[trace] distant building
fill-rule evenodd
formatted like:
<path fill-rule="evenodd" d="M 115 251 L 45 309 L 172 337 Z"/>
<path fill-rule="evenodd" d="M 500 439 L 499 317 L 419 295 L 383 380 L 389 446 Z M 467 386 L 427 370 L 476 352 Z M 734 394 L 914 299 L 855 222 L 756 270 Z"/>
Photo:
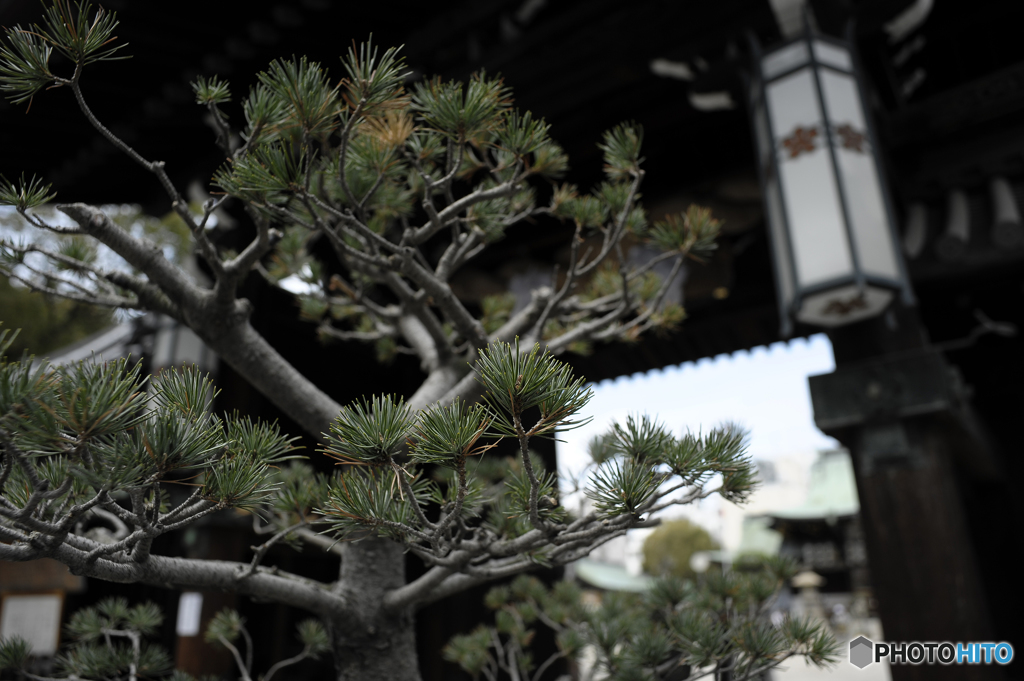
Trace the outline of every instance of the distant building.
<path fill-rule="evenodd" d="M 834 592 L 858 593 L 870 591 L 870 586 L 853 469 L 849 454 L 844 449 L 822 453 L 811 469 L 806 500 L 799 506 L 766 514 L 770 528 L 781 535 L 780 554 L 795 559 L 805 570 L 812 570 L 826 579 L 820 590 L 825 593 Z"/>

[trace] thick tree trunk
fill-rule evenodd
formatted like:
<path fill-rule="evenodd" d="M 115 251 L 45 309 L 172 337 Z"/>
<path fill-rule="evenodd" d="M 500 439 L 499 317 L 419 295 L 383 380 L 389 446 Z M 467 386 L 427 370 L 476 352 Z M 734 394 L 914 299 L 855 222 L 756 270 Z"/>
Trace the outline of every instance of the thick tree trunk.
<path fill-rule="evenodd" d="M 353 616 L 330 621 L 338 681 L 420 681 L 415 639 L 414 616 L 411 610 L 392 612 L 385 610 L 383 601 L 386 591 L 405 585 L 405 558 L 402 546 L 389 540 L 373 538 L 345 545 L 338 589 L 349 605 Z"/>
<path fill-rule="evenodd" d="M 353 622 L 337 622 L 332 624 L 332 634 L 338 681 L 421 681 L 416 653 L 415 633 L 412 614 L 402 618 L 377 620 L 376 634 L 369 634 L 368 630 L 353 631 Z"/>

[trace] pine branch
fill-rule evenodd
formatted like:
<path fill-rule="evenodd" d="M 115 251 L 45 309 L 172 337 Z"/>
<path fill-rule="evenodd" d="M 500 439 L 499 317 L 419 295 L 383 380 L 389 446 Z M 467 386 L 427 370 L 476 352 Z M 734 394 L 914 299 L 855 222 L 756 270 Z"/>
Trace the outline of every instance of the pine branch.
<path fill-rule="evenodd" d="M 303 541 L 313 546 L 320 548 L 326 552 L 332 553 L 338 556 L 342 556 L 342 548 L 338 541 L 331 539 L 325 535 L 316 533 L 306 528 L 300 528 L 295 532 Z"/>
<path fill-rule="evenodd" d="M 252 546 L 250 547 L 255 553 L 254 557 L 246 570 L 238 575 L 237 580 L 243 580 L 253 575 L 268 550 L 280 540 L 297 530 L 308 525 L 305 519 L 304 519 L 274 534 L 269 540 L 258 546 Z"/>
<path fill-rule="evenodd" d="M 627 219 L 634 206 L 635 199 L 644 176 L 644 171 L 638 169 L 633 176 L 625 206 L 610 227 L 605 227 L 603 231 L 604 237 L 599 253 L 589 261 L 581 262 L 577 270 L 577 276 L 584 276 L 594 270 L 604 261 L 614 248 L 619 245 L 626 230 Z"/>
<path fill-rule="evenodd" d="M 487 344 L 488 340 L 481 324 L 465 307 L 448 285 L 437 278 L 434 273 L 426 269 L 412 258 L 411 253 L 405 252 L 399 261 L 402 272 L 421 288 L 441 310 L 462 336 L 476 348 L 484 348 Z"/>
<path fill-rule="evenodd" d="M 164 163 L 159 161 L 152 162 L 145 159 L 126 143 L 111 132 L 93 113 L 84 99 L 79 82 L 83 65 L 79 63 L 76 67 L 75 74 L 69 83 L 79 107 L 91 125 L 105 138 L 134 161 L 148 171 L 155 174 L 171 201 L 172 208 L 186 224 L 195 238 L 201 253 L 216 273 L 220 271 L 220 260 L 204 232 L 198 230 L 198 226 L 189 212 L 186 204 L 166 173 Z"/>
<path fill-rule="evenodd" d="M 288 666 L 296 664 L 312 656 L 309 647 L 310 646 L 305 646 L 301 652 L 295 656 L 280 661 L 271 666 L 267 673 L 262 677 L 262 681 L 271 681 L 275 673 Z"/>
<path fill-rule="evenodd" d="M 455 271 L 469 258 L 468 254 L 480 244 L 483 234 L 478 228 L 466 233 L 462 233 L 453 238 L 440 259 L 434 271 L 435 277 L 442 282 L 447 282 Z"/>
<path fill-rule="evenodd" d="M 33 279 L 22 276 L 15 271 L 0 265 L 0 273 L 11 279 L 19 282 L 31 290 L 46 295 L 94 306 L 116 309 L 142 309 L 139 301 L 128 298 L 112 295 L 100 295 L 72 280 L 23 264 L 21 265 L 34 274 L 61 283 L 65 288 L 44 285 Z"/>
<path fill-rule="evenodd" d="M 321 222 L 321 226 L 317 227 L 316 231 L 326 235 L 338 255 L 344 262 L 360 266 L 369 266 L 369 273 L 376 269 L 387 271 L 392 269 L 392 263 L 388 259 L 372 254 L 368 254 L 345 243 L 344 239 L 332 229 Z"/>
<path fill-rule="evenodd" d="M 436 546 L 442 538 L 455 519 L 460 517 L 468 489 L 467 485 L 466 464 L 465 457 L 459 454 L 456 459 L 457 483 L 457 490 L 455 504 L 451 511 L 445 514 L 442 508 L 442 515 L 437 524 L 433 527 L 432 542 L 435 546 L 435 552 L 437 552 Z"/>
<path fill-rule="evenodd" d="M 337 175 L 338 179 L 349 205 L 357 205 L 357 202 L 349 185 L 346 173 L 347 167 L 347 155 L 354 125 L 361 119 L 364 108 L 368 102 L 363 98 L 354 106 L 340 135 L 340 142 L 338 152 Z"/>
<path fill-rule="evenodd" d="M 483 201 L 510 196 L 520 189 L 517 181 L 509 181 L 488 189 L 477 189 L 465 196 L 451 203 L 437 214 L 435 219 L 431 219 L 427 224 L 415 229 L 411 239 L 411 244 L 418 245 L 425 242 L 448 226 L 449 221 L 457 217 L 460 212 Z"/>
<path fill-rule="evenodd" d="M 417 579 L 389 592 L 385 598 L 384 605 L 389 611 L 399 612 L 421 603 L 426 598 L 454 572 L 450 567 L 436 566 L 431 568 Z"/>
<path fill-rule="evenodd" d="M 353 340 L 366 342 L 380 340 L 386 338 L 390 338 L 395 335 L 393 330 L 361 331 L 351 331 L 341 330 L 333 327 L 329 320 L 323 320 L 318 327 L 318 334 L 338 340 L 347 341 Z"/>
<path fill-rule="evenodd" d="M 309 200 L 332 215 L 340 220 L 340 222 L 354 230 L 354 234 L 364 239 L 366 243 L 373 244 L 390 253 L 397 254 L 402 252 L 402 248 L 398 245 L 393 243 L 368 227 L 358 218 L 354 215 L 335 208 L 315 194 L 304 192 L 302 197 Z M 358 210 L 362 210 L 361 204 Z M 380 176 L 377 184 L 379 184 Z"/>
<path fill-rule="evenodd" d="M 308 610 L 326 617 L 344 617 L 348 612 L 347 600 L 324 584 L 276 569 L 272 572 L 261 570 L 240 583 L 235 578 L 240 570 L 245 570 L 247 565 L 239 562 L 175 558 L 153 555 L 144 563 L 117 563 L 101 558 L 90 566 L 85 565 L 86 552 L 63 545 L 43 550 L 40 555 L 53 558 L 69 566 L 75 574 L 121 583 L 140 583 L 169 588 L 200 590 L 226 590 Z M 4 560 L 30 560 L 16 555 L 5 555 Z M 0 553 L 7 553 L 8 546 L 0 547 Z"/>
<path fill-rule="evenodd" d="M 179 529 L 190 525 L 205 516 L 224 509 L 227 505 L 208 500 L 204 500 L 192 507 L 193 510 L 185 517 L 175 522 L 163 524 L 161 533 L 165 533 Z"/>
<path fill-rule="evenodd" d="M 550 528 L 547 523 L 540 518 L 538 504 L 539 499 L 540 481 L 533 467 L 529 449 L 530 434 L 525 431 L 521 419 L 521 411 L 515 410 L 512 415 L 516 433 L 520 446 L 520 459 L 530 482 L 529 505 L 529 515 L 532 526 L 541 531 L 546 531 Z"/>
<path fill-rule="evenodd" d="M 227 121 L 227 118 L 214 101 L 207 102 L 207 110 L 209 114 L 209 120 L 213 125 L 215 131 L 217 144 L 224 154 L 226 158 L 233 160 L 236 156 L 236 150 L 232 149 L 231 142 L 234 136 L 234 133 Z"/>
<path fill-rule="evenodd" d="M 632 329 L 637 328 L 642 332 L 648 329 L 651 325 L 650 320 L 653 314 L 661 307 L 668 293 L 675 281 L 681 269 L 684 257 L 681 255 L 676 258 L 670 273 L 662 282 L 651 304 L 639 315 L 624 326 L 618 333 L 622 335 L 628 334 Z M 601 334 L 598 334 L 597 338 L 601 338 Z"/>
<path fill-rule="evenodd" d="M 203 294 L 180 269 L 166 260 L 161 249 L 154 244 L 143 241 L 133 236 L 118 226 L 100 210 L 85 204 L 60 204 L 56 207 L 75 221 L 83 231 L 107 246 L 134 267 L 144 273 L 151 282 L 160 288 L 176 306 L 186 308 L 198 304 Z"/>
<path fill-rule="evenodd" d="M 166 315 L 181 322 L 182 314 L 181 308 L 175 305 L 157 286 L 122 271 L 113 270 L 103 273 L 104 278 L 119 287 L 135 293 L 140 308 Z"/>
<path fill-rule="evenodd" d="M 6 546 L 13 543 L 20 543 L 27 547 L 31 539 L 30 535 L 24 533 L 16 529 L 5 524 L 0 524 L 0 536 L 4 541 L 0 543 Z M 4 560 L 14 560 L 6 558 Z"/>
<path fill-rule="evenodd" d="M 540 681 L 543 677 L 544 672 L 553 664 L 566 656 L 563 652 L 557 651 L 549 656 L 547 660 L 538 667 L 532 678 L 535 681 Z"/>
<path fill-rule="evenodd" d="M 383 281 L 398 298 L 405 312 L 418 320 L 429 337 L 433 347 L 426 343 L 417 329 L 411 326 L 402 329 L 403 334 L 412 347 L 417 350 L 421 358 L 427 365 L 429 372 L 448 362 L 454 353 L 454 348 L 440 322 L 429 308 L 426 301 L 427 295 L 425 291 L 415 291 L 394 272 L 387 272 L 383 277 Z"/>
<path fill-rule="evenodd" d="M 82 530 L 82 524 L 89 515 L 93 515 L 115 526 L 114 538 L 118 540 L 123 539 L 129 535 L 131 531 L 121 518 L 114 514 L 96 505 L 88 511 L 88 516 L 85 512 L 76 522 L 75 532 L 80 534 Z"/>
<path fill-rule="evenodd" d="M 397 318 L 397 327 L 403 338 L 420 358 L 422 368 L 428 375 L 440 367 L 442 351 L 437 344 L 441 343 L 441 348 L 448 347 L 448 351 L 444 353 L 447 360 L 451 355 L 451 348 L 445 336 L 442 328 L 428 318 L 431 328 L 421 320 L 423 313 L 418 316 L 410 313 Z M 419 302 L 410 302 L 414 305 L 419 305 Z"/>
<path fill-rule="evenodd" d="M 249 667 L 244 662 L 236 646 L 235 646 L 223 636 L 218 636 L 217 641 L 223 646 L 230 651 L 241 676 L 242 681 L 252 681 L 250 675 Z"/>

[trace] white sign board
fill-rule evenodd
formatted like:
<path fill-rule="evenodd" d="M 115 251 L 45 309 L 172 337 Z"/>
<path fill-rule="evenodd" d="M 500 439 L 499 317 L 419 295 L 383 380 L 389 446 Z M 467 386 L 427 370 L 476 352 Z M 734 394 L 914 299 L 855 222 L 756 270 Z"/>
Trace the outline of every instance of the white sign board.
<path fill-rule="evenodd" d="M 62 605 L 62 597 L 57 594 L 28 594 L 26 595 L 8 595 L 3 598 L 0 615 L 0 638 L 18 636 L 28 641 L 34 655 L 54 655 L 58 646 Z"/>
<path fill-rule="evenodd" d="M 202 594 L 197 592 L 184 592 L 180 594 L 176 625 L 176 632 L 178 636 L 195 636 L 199 634 L 203 600 Z"/>

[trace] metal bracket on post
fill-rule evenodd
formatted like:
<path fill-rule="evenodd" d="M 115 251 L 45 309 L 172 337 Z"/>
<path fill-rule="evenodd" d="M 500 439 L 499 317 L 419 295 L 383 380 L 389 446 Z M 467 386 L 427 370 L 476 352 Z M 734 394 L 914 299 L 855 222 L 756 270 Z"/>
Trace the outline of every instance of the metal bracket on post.
<path fill-rule="evenodd" d="M 816 426 L 827 433 L 875 422 L 889 422 L 903 418 L 955 409 L 962 400 L 960 388 L 952 378 L 950 368 L 939 352 L 928 349 L 919 351 L 884 356 L 880 358 L 839 368 L 833 373 L 808 377 Z"/>
<path fill-rule="evenodd" d="M 949 417 L 954 428 L 947 433 L 960 443 L 953 448 L 959 461 L 973 475 L 981 479 L 997 477 L 999 468 L 993 459 L 988 439 L 969 404 L 970 390 L 956 368 L 948 364 L 938 346 L 887 355 L 838 369 L 834 373 L 808 377 L 815 424 L 824 433 L 838 438 L 857 453 L 865 473 L 890 465 L 919 467 L 924 464 L 923 454 L 915 448 L 913 435 L 907 436 L 907 428 L 915 427 L 907 419 L 932 415 Z"/>
<path fill-rule="evenodd" d="M 908 419 L 929 415 L 947 415 L 956 426 L 949 434 L 963 445 L 954 448 L 962 465 L 974 475 L 983 478 L 997 477 L 999 468 L 993 458 L 988 441 L 969 404 L 970 389 L 965 385 L 957 369 L 948 363 L 937 347 L 893 354 L 839 368 L 834 373 L 808 377 L 815 422 L 822 432 L 835 437 L 857 452 L 865 473 L 890 465 L 919 467 L 925 461 L 907 433 Z"/>
<path fill-rule="evenodd" d="M 837 369 L 834 373 L 809 377 L 809 383 L 816 425 L 825 433 L 839 437 L 857 450 L 864 472 L 869 474 L 881 466 L 918 466 L 923 464 L 923 458 L 908 438 L 904 419 L 941 412 L 958 413 L 964 400 L 962 383 L 940 353 L 932 348 L 918 351 L 890 355 Z"/>

